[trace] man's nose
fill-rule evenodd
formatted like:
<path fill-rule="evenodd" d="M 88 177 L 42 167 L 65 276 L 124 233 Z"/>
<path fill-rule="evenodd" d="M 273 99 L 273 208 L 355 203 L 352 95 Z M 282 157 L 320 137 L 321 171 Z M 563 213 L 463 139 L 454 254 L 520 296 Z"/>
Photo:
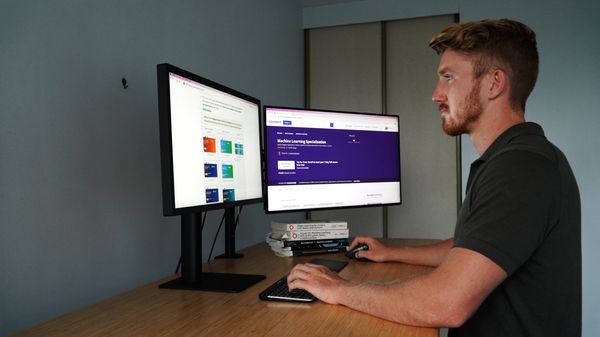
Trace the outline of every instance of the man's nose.
<path fill-rule="evenodd" d="M 445 101 L 445 96 L 442 92 L 441 87 L 439 81 L 434 89 L 432 96 L 432 98 L 431 98 L 433 102 L 442 102 L 444 99 Z"/>

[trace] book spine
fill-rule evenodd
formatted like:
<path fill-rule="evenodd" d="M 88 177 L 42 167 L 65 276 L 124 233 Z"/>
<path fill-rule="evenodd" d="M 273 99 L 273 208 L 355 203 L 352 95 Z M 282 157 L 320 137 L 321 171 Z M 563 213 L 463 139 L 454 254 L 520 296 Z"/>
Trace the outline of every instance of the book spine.
<path fill-rule="evenodd" d="M 309 246 L 314 246 L 320 248 L 329 248 L 328 245 L 348 245 L 349 243 L 348 238 L 329 239 L 317 240 L 307 240 L 291 241 L 278 239 L 274 239 L 267 235 L 266 241 L 270 246 L 275 247 L 284 247 L 299 248 Z"/>
<path fill-rule="evenodd" d="M 331 230 L 291 231 L 272 231 L 272 235 L 277 239 L 289 240 L 291 241 L 310 240 L 333 239 L 340 238 L 349 238 L 349 229 L 333 229 Z"/>
<path fill-rule="evenodd" d="M 338 242 L 326 243 L 314 243 L 310 244 L 294 245 L 288 246 L 293 250 L 299 250 L 320 249 L 330 249 L 334 248 L 347 247 L 349 244 L 347 238 L 346 240 Z"/>
<path fill-rule="evenodd" d="M 317 243 L 298 245 L 279 246 L 275 245 L 271 245 L 272 249 L 287 250 L 296 250 L 298 251 L 316 249 L 331 249 L 345 247 L 350 246 L 347 240 L 344 241 L 328 243 Z M 292 243 L 295 241 L 291 241 Z"/>
<path fill-rule="evenodd" d="M 341 248 L 323 249 L 304 250 L 300 251 L 295 250 L 285 251 L 274 251 L 276 255 L 289 257 L 293 256 L 297 256 L 310 255 L 317 254 L 332 253 L 343 252 L 347 251 L 345 247 L 339 247 Z"/>
<path fill-rule="evenodd" d="M 270 227 L 274 230 L 286 231 L 307 230 L 319 230 L 340 229 L 344 229 L 348 228 L 347 222 L 310 222 L 302 223 L 304 222 L 296 223 L 288 223 L 272 222 Z"/>

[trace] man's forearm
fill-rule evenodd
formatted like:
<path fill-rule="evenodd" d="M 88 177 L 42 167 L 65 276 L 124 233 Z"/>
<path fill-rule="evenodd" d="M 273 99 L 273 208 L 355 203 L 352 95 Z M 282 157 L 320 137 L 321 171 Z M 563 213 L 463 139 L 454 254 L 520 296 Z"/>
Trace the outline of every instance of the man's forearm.
<path fill-rule="evenodd" d="M 400 262 L 404 263 L 436 267 L 444 260 L 453 245 L 453 239 L 449 239 L 433 244 L 424 246 L 408 247 L 394 248 L 390 253 L 388 261 Z"/>
<path fill-rule="evenodd" d="M 404 324 L 427 327 L 456 327 L 462 325 L 477 309 L 483 301 L 506 277 L 506 272 L 500 267 L 486 257 L 476 252 L 461 248 L 453 248 L 446 254 L 442 263 L 430 272 L 407 279 L 385 284 L 342 282 L 336 287 L 332 297 L 332 303 L 338 303 L 362 312 Z M 442 252 L 444 245 L 436 247 Z"/>
<path fill-rule="evenodd" d="M 447 320 L 445 306 L 439 302 L 439 297 L 434 294 L 424 294 L 423 289 L 432 289 L 424 285 L 423 282 L 427 283 L 427 275 L 422 275 L 411 279 L 394 283 L 382 284 L 371 283 L 349 284 L 339 289 L 339 304 L 382 318 L 403 324 L 425 327 L 434 327 L 447 326 Z"/>

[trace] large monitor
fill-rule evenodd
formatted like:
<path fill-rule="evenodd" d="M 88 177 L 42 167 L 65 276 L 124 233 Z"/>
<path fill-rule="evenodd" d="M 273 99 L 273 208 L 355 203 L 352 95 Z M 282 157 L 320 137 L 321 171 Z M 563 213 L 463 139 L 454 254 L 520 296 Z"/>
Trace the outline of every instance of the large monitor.
<path fill-rule="evenodd" d="M 240 291 L 265 277 L 261 275 L 245 275 L 202 273 L 201 212 L 217 209 L 225 209 L 225 257 L 237 257 L 235 250 L 235 207 L 262 201 L 260 126 L 260 100 L 169 64 L 158 64 L 157 69 L 163 203 L 163 213 L 167 216 L 181 215 L 182 257 L 182 277 L 160 287 L 225 291 Z"/>
<path fill-rule="evenodd" d="M 266 192 L 265 211 L 274 212 L 388 205 L 401 203 L 399 116 L 376 114 L 266 106 L 264 110 L 266 177 Z"/>

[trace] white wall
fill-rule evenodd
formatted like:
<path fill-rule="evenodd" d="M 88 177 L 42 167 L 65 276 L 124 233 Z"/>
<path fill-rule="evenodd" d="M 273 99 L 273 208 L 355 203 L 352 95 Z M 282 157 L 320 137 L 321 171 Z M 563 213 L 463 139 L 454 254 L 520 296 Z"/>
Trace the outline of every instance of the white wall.
<path fill-rule="evenodd" d="M 179 219 L 162 217 L 156 77 L 156 63 L 169 62 L 261 99 L 267 104 L 298 105 L 303 104 L 303 32 L 301 26 L 301 9 L 295 1 L 266 0 L 192 1 L 85 0 L 28 1 L 2 0 L 0 7 L 0 336 L 12 332 L 173 273 L 179 257 Z M 260 204 L 244 208 L 238 231 L 238 249 L 263 240 L 269 224 Z M 206 258 L 221 212 L 212 211 L 205 229 L 204 254 Z M 220 238 L 214 254 L 223 252 L 223 242 Z M 129 86 L 125 91 L 120 84 L 123 77 L 127 78 Z"/>
<path fill-rule="evenodd" d="M 504 17 L 523 21 L 531 26 L 537 33 L 540 56 L 540 74 L 538 83 L 528 103 L 526 115 L 528 120 L 539 122 L 545 129 L 548 138 L 561 148 L 570 161 L 580 187 L 582 203 L 583 303 L 583 336 L 600 336 L 600 322 L 597 318 L 597 309 L 600 305 L 600 271 L 597 261 L 600 257 L 600 214 L 597 209 L 600 202 L 600 158 L 597 154 L 600 148 L 600 138 L 596 135 L 600 127 L 600 98 L 597 91 L 600 86 L 600 39 L 598 35 L 600 23 L 596 16 L 600 11 L 600 2 L 593 0 L 560 1 L 522 0 L 495 1 L 491 0 L 434 0 L 420 1 L 367 0 L 348 3 L 304 9 L 304 28 L 446 14 L 459 13 L 462 21 Z M 465 183 L 470 164 L 477 156 L 467 137 L 463 137 L 463 183 Z M 434 68 L 431 76 L 435 76 Z"/>

